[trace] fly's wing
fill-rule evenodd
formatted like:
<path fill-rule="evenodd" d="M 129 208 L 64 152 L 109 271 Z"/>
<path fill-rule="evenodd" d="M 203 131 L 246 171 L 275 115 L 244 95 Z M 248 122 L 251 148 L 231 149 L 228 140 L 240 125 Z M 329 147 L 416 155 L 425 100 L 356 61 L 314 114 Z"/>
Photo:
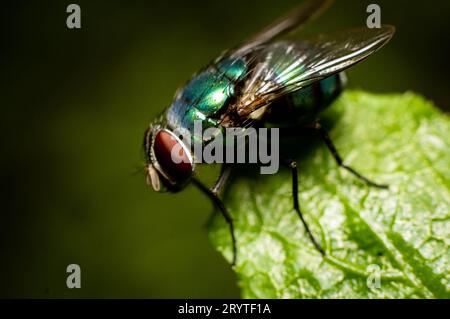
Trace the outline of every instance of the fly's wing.
<path fill-rule="evenodd" d="M 317 16 L 331 4 L 333 0 L 304 0 L 299 6 L 285 16 L 279 19 L 253 36 L 247 41 L 233 49 L 227 51 L 210 64 L 195 74 L 176 94 L 173 102 L 164 112 L 167 121 L 173 126 L 183 126 L 184 121 L 189 122 L 196 117 L 205 117 L 210 120 L 215 113 L 218 105 L 208 105 L 207 110 L 200 115 L 196 115 L 194 109 L 202 109 L 206 107 L 199 105 L 203 102 L 214 103 L 215 99 L 225 96 L 234 89 L 234 82 L 239 81 L 247 76 L 257 52 L 261 52 L 268 43 L 294 29 Z M 240 72 L 242 69 L 246 73 L 236 75 L 235 71 Z M 223 93 L 217 96 L 216 92 Z M 243 68 L 240 64 L 244 64 Z M 227 83 L 231 80 L 232 83 Z"/>
<path fill-rule="evenodd" d="M 391 26 L 384 26 L 378 29 L 361 28 L 316 36 L 315 38 L 307 39 L 297 42 L 273 42 L 254 54 L 254 67 L 248 76 L 241 94 L 235 106 L 235 110 L 243 119 L 262 107 L 266 108 L 270 103 L 281 96 L 297 90 L 319 80 L 344 70 L 364 59 L 379 49 L 390 40 L 396 29 Z"/>
<path fill-rule="evenodd" d="M 282 36 L 286 34 L 318 16 L 330 6 L 333 0 L 305 0 L 297 7 L 286 15 L 278 19 L 268 26 L 250 38 L 245 42 L 236 48 L 225 54 L 229 55 L 233 57 L 245 55 L 262 45 Z"/>

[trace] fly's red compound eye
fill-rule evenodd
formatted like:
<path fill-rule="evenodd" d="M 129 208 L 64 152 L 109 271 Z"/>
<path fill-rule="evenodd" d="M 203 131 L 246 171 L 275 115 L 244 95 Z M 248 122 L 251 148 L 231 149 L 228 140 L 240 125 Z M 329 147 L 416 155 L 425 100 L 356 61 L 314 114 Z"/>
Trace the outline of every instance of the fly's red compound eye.
<path fill-rule="evenodd" d="M 193 166 L 192 160 L 188 151 L 177 137 L 168 131 L 160 130 L 155 137 L 153 148 L 156 159 L 162 171 L 170 177 L 176 183 L 182 183 L 191 177 Z"/>

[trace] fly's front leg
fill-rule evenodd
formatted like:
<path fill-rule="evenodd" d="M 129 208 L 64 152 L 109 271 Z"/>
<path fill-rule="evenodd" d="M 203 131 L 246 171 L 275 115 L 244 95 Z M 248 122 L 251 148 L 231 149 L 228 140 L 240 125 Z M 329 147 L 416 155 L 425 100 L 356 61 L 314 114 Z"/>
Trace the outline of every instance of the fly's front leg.
<path fill-rule="evenodd" d="M 212 189 L 212 193 L 213 192 L 218 195 L 221 193 L 228 180 L 231 173 L 231 168 L 230 166 L 226 164 L 222 164 L 221 169 L 220 175 Z"/>
<path fill-rule="evenodd" d="M 371 186 L 384 189 L 388 189 L 389 185 L 381 184 L 376 183 L 369 179 L 364 176 L 351 167 L 344 164 L 342 159 L 330 138 L 328 133 L 317 120 L 309 127 L 317 131 L 329 150 L 339 166 L 345 169 L 368 185 Z"/>
<path fill-rule="evenodd" d="M 231 236 L 232 244 L 233 257 L 232 258 L 232 266 L 236 265 L 237 253 L 237 248 L 234 227 L 234 222 L 232 217 L 228 211 L 220 198 L 217 193 L 212 190 L 207 187 L 201 182 L 195 178 L 193 178 L 193 182 L 195 186 L 201 190 L 204 194 L 208 196 L 213 203 L 215 207 L 219 209 L 228 224 Z"/>
<path fill-rule="evenodd" d="M 211 189 L 212 192 L 218 196 L 220 196 L 220 195 L 228 180 L 231 173 L 231 168 L 230 166 L 226 164 L 222 164 L 220 174 L 217 180 L 214 185 Z M 205 226 L 208 228 L 211 226 L 215 216 L 218 210 L 214 210 L 210 215 L 207 221 Z"/>
<path fill-rule="evenodd" d="M 323 255 L 325 255 L 325 252 L 312 233 L 305 219 L 304 218 L 300 208 L 298 196 L 298 177 L 297 164 L 295 161 L 288 159 L 281 162 L 286 165 L 291 171 L 292 179 L 292 187 L 293 207 L 300 219 L 304 227 L 309 238 L 313 244 L 316 249 Z"/>

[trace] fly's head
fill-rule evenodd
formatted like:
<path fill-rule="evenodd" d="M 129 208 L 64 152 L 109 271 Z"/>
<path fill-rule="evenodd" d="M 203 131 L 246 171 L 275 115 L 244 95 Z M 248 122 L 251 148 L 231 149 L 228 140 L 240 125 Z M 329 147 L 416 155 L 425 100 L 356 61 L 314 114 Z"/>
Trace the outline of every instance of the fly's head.
<path fill-rule="evenodd" d="M 194 170 L 194 161 L 190 150 L 182 140 L 177 136 L 171 130 L 160 125 L 150 125 L 150 127 L 146 130 L 143 143 L 146 161 L 146 176 L 147 184 L 152 187 L 155 191 L 160 192 L 166 191 L 175 192 L 179 191 L 187 185 L 193 174 Z"/>

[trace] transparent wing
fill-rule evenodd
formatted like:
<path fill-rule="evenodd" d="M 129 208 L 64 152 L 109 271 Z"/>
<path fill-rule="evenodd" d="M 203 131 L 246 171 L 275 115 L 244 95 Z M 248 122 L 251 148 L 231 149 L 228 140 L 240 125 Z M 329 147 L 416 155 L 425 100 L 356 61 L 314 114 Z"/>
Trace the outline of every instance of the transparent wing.
<path fill-rule="evenodd" d="M 219 97 L 213 95 L 218 90 L 214 89 L 219 87 L 221 92 L 229 92 L 234 90 L 235 81 L 240 81 L 247 76 L 252 68 L 255 57 L 265 48 L 268 43 L 277 38 L 282 36 L 308 21 L 316 17 L 332 3 L 332 0 L 304 0 L 298 7 L 253 36 L 242 44 L 233 49 L 226 51 L 211 63 L 194 75 L 178 92 L 175 96 L 173 103 L 166 109 L 168 120 L 174 126 L 187 126 L 191 119 L 191 114 L 195 108 L 205 109 L 205 105 L 200 105 L 213 101 Z M 218 109 L 210 104 L 206 111 L 202 110 L 202 115 L 209 119 Z M 228 84 L 224 88 L 222 84 L 231 79 L 233 83 Z M 234 72 L 239 72 L 244 69 L 243 74 L 238 75 Z M 179 99 L 180 95 L 185 99 L 184 103 Z M 242 62 L 245 67 L 240 67 Z"/>
<path fill-rule="evenodd" d="M 297 42 L 289 42 L 285 41 L 271 43 L 255 54 L 254 58 L 254 66 L 246 81 L 240 97 L 235 107 L 239 115 L 248 115 L 261 107 L 266 106 L 275 99 L 281 96 L 297 90 L 314 82 L 341 71 L 361 61 L 376 51 L 389 41 L 395 32 L 395 28 L 391 26 L 383 26 L 382 28 L 376 29 L 361 28 L 316 36 L 315 38 L 307 39 Z"/>
<path fill-rule="evenodd" d="M 254 49 L 279 37 L 286 34 L 302 25 L 308 21 L 317 17 L 330 6 L 333 0 L 304 0 L 301 4 L 286 15 L 278 19 L 268 26 L 250 38 L 242 44 L 228 52 L 227 55 L 233 56 L 242 56 L 250 52 Z"/>

